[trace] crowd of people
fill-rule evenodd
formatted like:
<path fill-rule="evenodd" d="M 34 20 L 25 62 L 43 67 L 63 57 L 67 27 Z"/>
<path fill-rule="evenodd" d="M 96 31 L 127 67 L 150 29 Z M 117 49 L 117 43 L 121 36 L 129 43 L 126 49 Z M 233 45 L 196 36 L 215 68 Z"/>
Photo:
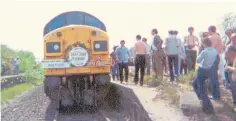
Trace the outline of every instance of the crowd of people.
<path fill-rule="evenodd" d="M 128 82 L 129 66 L 135 66 L 134 83 L 137 85 L 139 81 L 140 86 L 143 86 L 143 82 L 145 73 L 149 76 L 152 68 L 155 73 L 156 79 L 163 80 L 163 75 L 168 74 L 170 83 L 177 79 L 180 75 L 189 73 L 191 71 L 197 71 L 197 76 L 192 82 L 193 87 L 202 105 L 203 111 L 209 113 L 213 113 L 214 111 L 212 104 L 209 98 L 211 98 L 214 100 L 221 100 L 220 90 L 219 87 L 221 81 L 226 89 L 230 89 L 233 99 L 233 103 L 235 107 L 233 111 L 236 111 L 236 34 L 230 29 L 225 32 L 227 36 L 227 43 L 223 42 L 220 36 L 217 32 L 215 26 L 209 26 L 208 31 L 202 33 L 199 39 L 194 33 L 194 27 L 189 27 L 188 29 L 189 35 L 185 36 L 183 42 L 178 35 L 178 31 L 172 30 L 168 31 L 169 35 L 164 42 L 159 35 L 157 29 L 153 29 L 151 32 L 153 38 L 150 46 L 148 43 L 146 38 L 139 35 L 136 36 L 136 41 L 133 47 L 129 49 L 125 45 L 125 40 L 120 40 L 120 46 L 114 46 L 113 51 L 110 56 L 111 56 L 112 66 L 112 76 L 113 80 L 119 80 L 121 84 L 123 81 Z M 209 83 L 211 90 L 212 96 L 208 96 L 207 91 L 205 88 L 205 83 Z M 198 65 L 198 69 L 195 69 L 197 63 Z M 126 72 L 123 75 L 123 69 Z"/>
<path fill-rule="evenodd" d="M 1 76 L 8 75 L 18 75 L 19 73 L 19 67 L 20 61 L 19 57 L 15 57 L 17 58 L 12 58 L 11 63 L 10 65 L 6 65 L 8 64 L 4 62 L 1 63 Z"/>

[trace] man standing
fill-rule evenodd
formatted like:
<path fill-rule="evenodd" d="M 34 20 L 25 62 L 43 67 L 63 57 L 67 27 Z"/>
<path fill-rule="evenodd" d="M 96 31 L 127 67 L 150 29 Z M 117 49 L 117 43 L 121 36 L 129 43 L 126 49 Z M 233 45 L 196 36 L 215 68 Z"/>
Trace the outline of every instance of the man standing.
<path fill-rule="evenodd" d="M 12 61 L 11 64 L 12 62 L 11 67 L 12 65 L 11 69 L 14 76 L 16 73 L 16 59 L 14 58 L 12 58 Z"/>
<path fill-rule="evenodd" d="M 227 39 L 226 44 L 224 46 L 225 48 L 231 45 L 231 39 L 230 39 L 233 32 L 232 29 L 228 29 L 228 31 L 227 29 L 225 33 L 227 37 Z M 225 79 L 224 86 L 227 88 L 229 88 L 229 84 L 231 77 L 231 73 L 232 72 L 228 71 L 229 72 L 225 71 Z M 226 59 L 226 65 L 229 66 L 230 66 L 230 65 Z"/>
<path fill-rule="evenodd" d="M 197 59 L 197 63 L 199 63 L 199 66 L 197 72 L 197 76 L 193 82 L 192 84 L 195 92 L 196 92 L 198 99 L 201 100 L 201 103 L 203 111 L 207 113 L 213 113 L 214 111 L 213 105 L 212 104 L 208 97 L 207 92 L 204 85 L 205 85 L 206 79 L 210 78 L 209 79 L 210 81 L 216 79 L 215 77 L 216 77 L 215 73 L 217 69 L 219 61 L 219 56 L 217 52 L 214 48 L 210 47 L 212 46 L 211 40 L 209 38 L 205 38 L 203 41 L 204 48 L 205 48 L 200 54 Z M 213 93 L 213 99 L 215 99 L 219 98 L 219 88 L 215 88 L 218 86 L 216 85 L 211 84 L 212 90 L 214 90 Z"/>
<path fill-rule="evenodd" d="M 116 50 L 118 46 L 114 46 L 113 48 L 113 52 L 110 54 L 112 63 L 112 77 L 114 82 L 116 77 L 117 80 L 119 80 L 119 75 L 120 77 L 119 71 L 118 58 L 117 60 Z"/>
<path fill-rule="evenodd" d="M 236 113 L 236 33 L 233 33 L 231 36 L 231 41 L 232 41 L 230 45 L 226 48 L 225 57 L 226 57 L 228 62 L 228 66 L 225 67 L 226 71 L 230 73 L 229 79 L 231 94 L 232 92 L 232 97 L 234 106 L 234 110 Z"/>
<path fill-rule="evenodd" d="M 20 61 L 19 57 L 17 57 L 15 62 L 16 64 L 16 73 L 18 76 L 19 71 L 19 67 Z"/>
<path fill-rule="evenodd" d="M 161 36 L 156 35 L 158 34 L 157 29 L 153 29 L 151 33 L 152 33 L 153 37 L 153 39 L 152 43 L 151 48 L 153 52 L 153 57 L 155 64 L 155 69 L 156 77 L 159 77 L 162 81 L 163 75 L 162 60 L 163 57 L 165 57 L 164 50 L 163 52 L 162 46 L 163 40 L 159 37 Z"/>
<path fill-rule="evenodd" d="M 226 46 L 230 44 L 231 43 L 231 39 L 230 39 L 233 32 L 233 30 L 232 29 L 228 29 L 228 31 L 227 29 L 225 33 L 227 37 L 228 42 L 227 40 Z"/>
<path fill-rule="evenodd" d="M 151 46 L 147 43 L 147 39 L 145 38 L 142 39 L 142 40 L 146 45 L 146 53 L 147 51 L 145 59 L 146 64 L 145 62 L 145 64 L 147 71 L 147 75 L 150 75 L 150 71 L 151 61 Z"/>
<path fill-rule="evenodd" d="M 123 46 L 125 45 L 125 41 L 123 40 L 120 41 L 121 46 L 119 48 L 118 47 L 116 51 L 118 62 L 120 73 L 119 71 L 120 75 L 120 83 L 122 83 L 124 79 L 123 76 L 123 70 L 125 70 L 125 81 L 128 82 L 128 70 L 129 72 L 128 65 L 129 55 L 130 57 L 129 52 L 129 51 L 127 47 Z"/>
<path fill-rule="evenodd" d="M 139 76 L 139 69 L 140 71 L 140 86 L 144 85 L 143 84 L 144 75 L 145 71 L 145 56 L 147 52 L 146 49 L 146 45 L 142 40 L 141 42 L 141 37 L 142 36 L 138 35 L 136 37 L 137 42 L 136 42 L 134 47 L 135 59 L 135 76 L 134 78 L 135 84 L 138 84 Z"/>
<path fill-rule="evenodd" d="M 185 47 L 186 45 L 186 53 L 187 59 L 186 57 L 187 61 L 186 59 L 187 63 L 188 71 L 194 71 L 195 69 L 196 61 L 197 53 L 197 49 L 196 51 L 197 47 L 195 46 L 199 46 L 199 42 L 197 36 L 196 36 L 193 34 L 194 30 L 194 28 L 193 27 L 189 27 L 188 29 L 189 33 L 189 35 L 185 37 L 184 42 Z"/>
<path fill-rule="evenodd" d="M 171 31 L 169 31 L 169 37 L 166 38 L 165 45 L 166 53 L 168 57 L 168 63 L 170 74 L 170 80 L 171 82 L 174 81 L 175 76 L 174 78 L 173 66 L 174 67 L 175 73 L 178 77 L 179 72 L 178 71 L 179 67 L 178 69 L 178 56 L 179 46 L 180 46 L 178 41 L 176 37 L 175 38 L 174 33 L 171 29 Z"/>
<path fill-rule="evenodd" d="M 178 35 L 178 31 L 173 31 L 173 33 L 178 42 L 179 47 L 177 48 L 179 48 L 178 55 L 178 74 L 175 75 L 180 75 L 181 65 L 181 60 L 184 60 L 185 59 L 184 55 L 185 57 L 185 51 L 183 47 L 182 49 L 182 44 L 181 39 L 176 35 Z"/>
<path fill-rule="evenodd" d="M 223 46 L 221 38 L 216 32 L 216 27 L 214 26 L 210 26 L 208 29 L 209 33 L 211 37 L 212 47 L 217 50 L 218 54 L 219 54 L 220 58 L 219 70 L 220 76 L 223 82 L 225 82 L 226 78 L 225 80 L 224 64 L 224 60 L 222 54 Z"/>

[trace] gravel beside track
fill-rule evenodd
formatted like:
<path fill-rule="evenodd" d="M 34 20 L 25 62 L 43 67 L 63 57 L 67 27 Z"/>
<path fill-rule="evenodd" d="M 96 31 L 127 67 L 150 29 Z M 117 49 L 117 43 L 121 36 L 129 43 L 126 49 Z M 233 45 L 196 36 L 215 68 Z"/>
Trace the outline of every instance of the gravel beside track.
<path fill-rule="evenodd" d="M 40 85 L 17 97 L 6 106 L 1 108 L 1 120 L 4 121 L 53 121 L 55 118 L 57 110 L 56 109 L 56 103 L 51 101 L 45 96 L 42 85 Z M 78 112 L 68 113 L 60 112 L 57 117 L 57 121 L 125 121 L 125 118 L 124 118 L 119 114 L 113 111 L 109 111 L 109 112 L 102 110 L 98 110 L 97 112 L 93 113 L 84 113 Z"/>
<path fill-rule="evenodd" d="M 1 117 L 2 121 L 52 121 L 55 115 L 55 112 L 56 108 L 55 103 L 51 102 L 45 95 L 43 90 L 43 86 L 41 85 L 32 89 L 11 101 L 6 107 L 2 108 L 2 113 Z"/>

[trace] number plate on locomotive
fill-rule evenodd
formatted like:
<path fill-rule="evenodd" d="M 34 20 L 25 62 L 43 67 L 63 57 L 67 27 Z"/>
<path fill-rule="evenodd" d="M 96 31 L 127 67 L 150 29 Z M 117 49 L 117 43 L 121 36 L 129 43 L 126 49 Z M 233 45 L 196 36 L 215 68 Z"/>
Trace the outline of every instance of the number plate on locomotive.
<path fill-rule="evenodd" d="M 69 68 L 70 67 L 70 63 L 67 62 L 66 63 L 64 59 L 59 59 L 57 60 L 43 60 L 41 63 L 41 64 L 43 68 Z"/>

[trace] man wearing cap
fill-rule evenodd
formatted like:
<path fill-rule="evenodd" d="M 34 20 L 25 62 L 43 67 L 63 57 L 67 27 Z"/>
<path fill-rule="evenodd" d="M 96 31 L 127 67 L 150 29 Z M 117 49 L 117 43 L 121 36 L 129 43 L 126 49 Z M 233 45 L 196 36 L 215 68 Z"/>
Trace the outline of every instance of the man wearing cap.
<path fill-rule="evenodd" d="M 120 83 L 122 83 L 124 79 L 123 74 L 123 70 L 125 70 L 125 81 L 128 82 L 128 70 L 129 72 L 128 66 L 128 62 L 130 57 L 129 50 L 126 46 L 125 48 L 125 41 L 123 40 L 121 40 L 120 43 L 121 46 L 117 48 L 116 52 L 118 61 L 119 68 L 120 72 L 119 71 L 120 75 Z"/>
<path fill-rule="evenodd" d="M 195 69 L 196 64 L 197 52 L 197 46 L 199 46 L 199 42 L 198 37 L 193 34 L 194 30 L 194 28 L 193 27 L 189 27 L 188 29 L 189 35 L 184 38 L 184 44 L 186 48 L 186 57 L 187 55 L 186 59 L 188 70 L 189 71 L 194 71 Z"/>

